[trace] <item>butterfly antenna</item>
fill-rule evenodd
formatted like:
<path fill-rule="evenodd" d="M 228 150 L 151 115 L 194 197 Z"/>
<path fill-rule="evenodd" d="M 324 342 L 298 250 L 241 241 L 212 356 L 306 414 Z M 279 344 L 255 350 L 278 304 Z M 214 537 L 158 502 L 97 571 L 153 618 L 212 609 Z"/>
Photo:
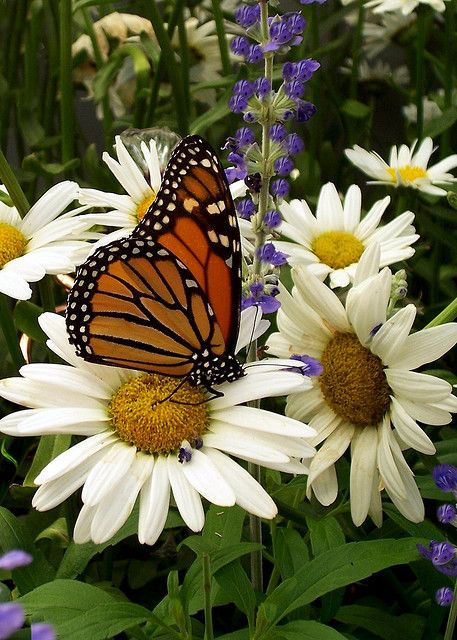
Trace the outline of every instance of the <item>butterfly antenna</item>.
<path fill-rule="evenodd" d="M 158 401 L 158 405 L 165 402 L 171 398 L 172 398 L 175 393 L 188 381 L 188 376 L 187 376 L 183 378 L 182 378 L 178 385 L 164 398 Z M 189 404 L 187 403 L 180 403 L 183 404 Z M 175 402 L 177 401 L 172 401 Z"/>

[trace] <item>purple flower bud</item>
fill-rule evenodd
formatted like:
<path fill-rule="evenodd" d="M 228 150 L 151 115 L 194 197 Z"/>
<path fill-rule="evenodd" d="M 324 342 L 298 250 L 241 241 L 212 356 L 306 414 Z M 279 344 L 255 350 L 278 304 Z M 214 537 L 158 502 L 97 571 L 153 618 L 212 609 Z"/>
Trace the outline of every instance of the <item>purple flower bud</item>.
<path fill-rule="evenodd" d="M 55 640 L 56 636 L 55 632 L 52 626 L 47 624 L 41 623 L 35 623 L 31 625 L 31 640 Z"/>
<path fill-rule="evenodd" d="M 263 53 L 262 48 L 259 44 L 255 44 L 250 46 L 248 54 L 246 56 L 246 61 L 250 63 L 255 64 L 260 62 L 263 61 Z"/>
<path fill-rule="evenodd" d="M 262 182 L 260 173 L 256 173 L 246 176 L 244 179 L 246 186 L 254 193 L 259 193 L 260 191 Z"/>
<path fill-rule="evenodd" d="M 252 6 L 248 5 L 243 5 L 237 8 L 234 15 L 236 21 L 241 27 L 247 28 L 252 26 L 259 21 L 260 17 L 260 5 L 257 4 Z"/>
<path fill-rule="evenodd" d="M 223 149 L 221 150 L 226 150 L 237 151 L 239 144 L 236 138 L 234 137 L 228 137 L 225 143 L 221 148 Z"/>
<path fill-rule="evenodd" d="M 10 570 L 21 567 L 29 565 L 33 562 L 33 557 L 25 551 L 21 550 L 10 550 L 0 557 L 0 569 L 6 570 Z"/>
<path fill-rule="evenodd" d="M 316 70 L 320 68 L 320 63 L 313 59 L 303 59 L 295 64 L 295 78 L 304 82 L 308 81 L 312 76 Z"/>
<path fill-rule="evenodd" d="M 455 549 L 453 544 L 448 542 L 435 542 L 432 549 L 432 562 L 434 566 L 448 564 L 455 556 Z"/>
<path fill-rule="evenodd" d="M 285 145 L 288 152 L 292 155 L 296 155 L 303 151 L 305 145 L 301 137 L 297 133 L 292 133 L 287 136 L 285 140 Z"/>
<path fill-rule="evenodd" d="M 245 112 L 243 116 L 243 120 L 249 123 L 252 123 L 256 121 L 256 119 L 253 113 L 248 111 L 246 112 Z"/>
<path fill-rule="evenodd" d="M 243 36 L 236 36 L 231 42 L 230 46 L 233 53 L 240 56 L 246 57 L 249 53 L 250 48 L 251 46 L 248 39 Z"/>
<path fill-rule="evenodd" d="M 256 208 L 254 202 L 249 198 L 245 198 L 247 199 L 239 200 L 236 204 L 236 208 L 238 213 L 240 217 L 244 219 L 249 220 L 255 212 Z"/>
<path fill-rule="evenodd" d="M 301 100 L 297 100 L 297 122 L 306 122 L 315 114 L 317 110 L 314 104 L 310 102 Z"/>
<path fill-rule="evenodd" d="M 304 5 L 316 3 L 320 4 L 320 5 L 325 3 L 327 1 L 325 0 L 299 0 L 300 2 L 300 4 Z"/>
<path fill-rule="evenodd" d="M 23 626 L 25 619 L 25 615 L 21 606 L 16 603 L 0 603 L 0 640 L 7 639 L 11 635 L 17 631 Z"/>
<path fill-rule="evenodd" d="M 296 80 L 292 80 L 294 81 L 288 82 L 283 84 L 283 88 L 284 92 L 287 96 L 293 100 L 295 100 L 299 98 L 303 95 L 304 91 L 304 86 L 303 82 Z"/>
<path fill-rule="evenodd" d="M 258 249 L 257 254 L 258 257 L 261 261 L 274 266 L 281 266 L 287 263 L 287 254 L 284 253 L 275 249 L 274 244 L 270 243 L 267 243 Z"/>
<path fill-rule="evenodd" d="M 246 97 L 244 98 L 249 98 L 255 94 L 255 88 L 254 83 L 247 80 L 239 80 L 234 84 L 233 89 L 233 95 L 238 95 Z"/>
<path fill-rule="evenodd" d="M 236 131 L 235 135 L 235 139 L 238 143 L 238 147 L 245 147 L 254 143 L 255 141 L 255 136 L 252 130 L 248 127 L 242 127 Z"/>
<path fill-rule="evenodd" d="M 274 167 L 277 174 L 281 176 L 286 176 L 290 174 L 294 167 L 292 160 L 286 156 L 277 159 L 274 163 Z"/>
<path fill-rule="evenodd" d="M 272 195 L 281 198 L 285 197 L 289 191 L 289 184 L 285 179 L 281 178 L 271 182 L 271 191 Z"/>
<path fill-rule="evenodd" d="M 287 16 L 286 22 L 289 29 L 293 35 L 298 35 L 302 34 L 306 26 L 306 21 L 301 14 L 302 13 L 294 12 Z"/>
<path fill-rule="evenodd" d="M 448 587 L 442 587 L 436 591 L 435 598 L 438 605 L 445 607 L 450 606 L 453 600 L 454 595 L 452 589 Z"/>
<path fill-rule="evenodd" d="M 284 81 L 287 82 L 294 80 L 296 77 L 296 64 L 292 62 L 288 61 L 284 63 L 282 70 L 282 76 Z"/>
<path fill-rule="evenodd" d="M 232 112 L 237 113 L 242 113 L 247 106 L 249 100 L 245 96 L 241 95 L 233 95 L 229 100 L 229 107 Z"/>
<path fill-rule="evenodd" d="M 271 85 L 270 80 L 265 77 L 261 77 L 255 81 L 255 89 L 258 96 L 262 99 L 269 95 L 272 89 Z"/>
<path fill-rule="evenodd" d="M 230 167 L 225 170 L 227 180 L 230 184 L 237 180 L 245 180 L 247 172 L 246 168 L 242 167 Z"/>
<path fill-rule="evenodd" d="M 197 436 L 193 441 L 193 448 L 197 449 L 198 450 L 202 448 L 203 446 L 203 439 L 199 436 Z"/>
<path fill-rule="evenodd" d="M 271 210 L 267 211 L 264 217 L 264 223 L 268 228 L 272 229 L 276 228 L 280 225 L 281 221 L 281 215 L 279 211 L 275 210 Z"/>
<path fill-rule="evenodd" d="M 301 362 L 306 365 L 302 370 L 303 374 L 309 376 L 317 376 L 321 375 L 323 371 L 323 367 L 320 361 L 312 357 L 305 354 L 301 355 L 295 354 L 291 356 L 291 360 L 296 360 Z"/>
<path fill-rule="evenodd" d="M 264 286 L 262 282 L 257 282 L 250 283 L 249 288 L 250 292 L 255 296 L 257 296 L 263 292 L 264 290 Z"/>
<path fill-rule="evenodd" d="M 452 523 L 455 519 L 457 522 L 457 511 L 454 505 L 450 504 L 444 504 L 437 508 L 437 519 L 441 522 L 445 524 Z"/>
<path fill-rule="evenodd" d="M 236 165 L 243 165 L 244 163 L 244 156 L 241 154 L 237 152 L 232 152 L 228 154 L 227 158 L 229 162 L 232 162 Z"/>
<path fill-rule="evenodd" d="M 269 136 L 271 140 L 276 142 L 280 142 L 286 138 L 287 134 L 287 129 L 282 123 L 278 123 L 271 126 L 269 132 Z"/>
<path fill-rule="evenodd" d="M 282 120 L 285 121 L 293 119 L 295 114 L 293 110 L 287 109 L 283 111 Z"/>
<path fill-rule="evenodd" d="M 443 491 L 448 492 L 457 492 L 457 469 L 454 465 L 448 464 L 442 464 L 438 465 L 434 468 L 432 473 L 436 486 Z"/>

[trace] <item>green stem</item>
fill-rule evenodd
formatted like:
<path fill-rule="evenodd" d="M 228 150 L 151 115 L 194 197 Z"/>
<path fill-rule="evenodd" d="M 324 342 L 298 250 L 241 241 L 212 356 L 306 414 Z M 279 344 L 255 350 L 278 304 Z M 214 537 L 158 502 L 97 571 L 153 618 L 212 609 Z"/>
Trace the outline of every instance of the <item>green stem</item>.
<path fill-rule="evenodd" d="M 350 99 L 357 99 L 358 91 L 359 69 L 362 51 L 362 41 L 364 21 L 365 13 L 364 0 L 359 0 L 359 4 L 358 19 L 353 38 L 352 51 L 352 62 L 350 86 Z"/>
<path fill-rule="evenodd" d="M 60 0 L 59 7 L 60 54 L 60 71 L 59 75 L 60 93 L 61 138 L 61 159 L 63 164 L 69 162 L 74 156 L 74 124 L 73 101 L 72 66 L 71 46 L 72 44 L 72 4 L 71 0 Z"/>
<path fill-rule="evenodd" d="M 455 2 L 452 0 L 446 3 L 446 7 L 444 21 L 444 27 L 445 31 L 444 38 L 444 57 L 445 59 L 443 85 L 444 91 L 444 108 L 446 110 L 452 107 L 452 96 L 454 85 L 454 67 L 457 50 L 455 42 Z M 451 151 L 450 138 L 450 129 L 448 128 L 441 134 L 440 145 L 440 152 L 441 158 L 447 157 Z"/>
<path fill-rule="evenodd" d="M 90 15 L 87 9 L 83 7 L 81 11 L 83 17 L 86 30 L 90 38 L 93 47 L 95 63 L 98 70 L 102 68 L 104 64 L 102 53 L 98 42 Z M 101 103 L 103 115 L 102 123 L 105 148 L 109 148 L 111 141 L 112 117 L 109 99 L 109 95 L 105 94 L 102 99 Z"/>
<path fill-rule="evenodd" d="M 20 349 L 17 331 L 14 323 L 12 310 L 10 306 L 8 298 L 4 294 L 0 293 L 0 325 L 10 354 L 12 362 L 16 369 L 19 370 L 21 366 L 25 364 L 24 358 Z"/>
<path fill-rule="evenodd" d="M 0 180 L 4 185 L 14 205 L 18 211 L 21 217 L 24 217 L 30 208 L 30 205 L 14 173 L 1 150 L 0 151 Z"/>
<path fill-rule="evenodd" d="M 175 56 L 175 53 L 172 47 L 170 38 L 166 30 L 156 2 L 152 1 L 147 3 L 150 19 L 153 25 L 156 37 L 161 49 L 161 60 L 167 69 L 168 74 L 168 78 L 172 86 L 172 90 L 174 95 L 174 105 L 176 113 L 177 123 L 178 129 L 181 134 L 185 134 L 189 131 L 188 122 L 188 114 L 185 107 L 184 94 L 181 84 L 181 78 Z"/>
<path fill-rule="evenodd" d="M 39 288 L 41 304 L 43 311 L 48 311 L 55 312 L 56 307 L 54 293 L 53 284 L 51 276 L 47 275 L 38 284 Z"/>
<path fill-rule="evenodd" d="M 455 298 L 449 305 L 432 320 L 427 324 L 425 328 L 428 328 L 441 325 L 448 322 L 452 322 L 457 316 L 457 298 Z"/>
<path fill-rule="evenodd" d="M 454 595 L 449 612 L 447 624 L 444 637 L 444 640 L 451 640 L 454 636 L 453 634 L 457 617 L 457 580 L 454 590 Z"/>
<path fill-rule="evenodd" d="M 416 49 L 416 79 L 415 98 L 417 113 L 417 128 L 416 133 L 418 141 L 422 140 L 423 132 L 423 120 L 424 116 L 423 111 L 424 80 L 425 76 L 424 63 L 424 54 L 427 30 L 428 16 L 426 7 L 418 6 Z"/>
<path fill-rule="evenodd" d="M 204 640 L 214 640 L 211 600 L 211 575 L 210 558 L 208 553 L 202 553 L 203 575 L 204 608 L 205 624 L 205 629 Z"/>
<path fill-rule="evenodd" d="M 216 30 L 218 38 L 222 67 L 224 76 L 230 75 L 231 69 L 229 50 L 224 26 L 222 9 L 220 0 L 212 0 L 213 15 L 216 25 Z"/>

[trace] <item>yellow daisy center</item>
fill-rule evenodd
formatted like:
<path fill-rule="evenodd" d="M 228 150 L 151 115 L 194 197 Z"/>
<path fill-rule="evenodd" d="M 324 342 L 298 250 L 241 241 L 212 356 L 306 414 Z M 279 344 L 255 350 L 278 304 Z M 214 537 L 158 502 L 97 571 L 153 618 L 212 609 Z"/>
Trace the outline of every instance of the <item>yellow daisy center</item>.
<path fill-rule="evenodd" d="M 0 268 L 2 268 L 10 261 L 23 255 L 27 245 L 27 241 L 23 234 L 15 227 L 6 223 L 0 223 Z"/>
<path fill-rule="evenodd" d="M 356 336 L 352 334 L 338 332 L 327 345 L 321 357 L 323 372 L 319 377 L 320 388 L 327 403 L 338 416 L 353 424 L 364 426 L 374 425 L 378 424 L 389 407 L 391 390 L 387 382 L 381 360 L 368 349 L 361 344 Z"/>
<path fill-rule="evenodd" d="M 421 167 L 415 166 L 406 165 L 398 169 L 398 173 L 399 173 L 402 180 L 405 183 L 413 182 L 417 179 L 426 177 L 427 173 L 425 169 Z M 397 183 L 397 169 L 390 167 L 387 170 L 390 175 L 393 182 Z"/>
<path fill-rule="evenodd" d="M 153 193 L 145 198 L 137 207 L 137 217 L 139 223 L 143 218 L 147 211 L 154 201 L 157 195 L 154 191 Z"/>
<path fill-rule="evenodd" d="M 165 454 L 179 450 L 184 439 L 191 443 L 201 436 L 208 424 L 208 410 L 205 393 L 200 387 L 195 387 L 186 382 L 181 385 L 179 379 L 153 374 L 146 374 L 130 380 L 121 386 L 112 397 L 109 408 L 112 424 L 120 439 L 147 453 Z"/>
<path fill-rule="evenodd" d="M 315 238 L 312 243 L 312 250 L 321 262 L 335 269 L 343 268 L 358 261 L 365 248 L 361 241 L 352 234 L 344 231 L 329 231 L 323 233 Z"/>

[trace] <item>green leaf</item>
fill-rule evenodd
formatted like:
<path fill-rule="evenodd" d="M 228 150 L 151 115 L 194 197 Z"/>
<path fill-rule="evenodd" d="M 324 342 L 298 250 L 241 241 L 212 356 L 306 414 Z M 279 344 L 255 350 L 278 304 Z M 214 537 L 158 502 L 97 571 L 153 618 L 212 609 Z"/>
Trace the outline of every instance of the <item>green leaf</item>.
<path fill-rule="evenodd" d="M 62 175 L 75 169 L 80 165 L 80 158 L 74 158 L 64 163 L 47 163 L 42 160 L 38 154 L 32 153 L 24 158 L 22 164 L 22 168 L 35 174 L 46 177 L 53 177 Z"/>
<path fill-rule="evenodd" d="M 70 620 L 56 625 L 56 630 L 60 638 L 70 638 L 73 640 L 103 640 L 115 637 L 120 633 L 132 627 L 154 619 L 149 611 L 140 605 L 126 602 L 115 602 L 94 607 Z"/>
<path fill-rule="evenodd" d="M 442 115 L 427 122 L 424 126 L 423 136 L 429 136 L 434 138 L 442 133 L 454 125 L 457 120 L 457 107 L 452 107 L 442 113 Z"/>
<path fill-rule="evenodd" d="M 407 614 L 396 616 L 389 614 L 378 607 L 374 607 L 355 605 L 348 605 L 340 608 L 335 617 L 336 620 L 355 627 L 363 628 L 376 636 L 385 640 L 398 640 L 398 638 L 408 638 L 408 640 L 421 640 L 425 625 L 425 619 L 419 615 Z"/>
<path fill-rule="evenodd" d="M 53 580 L 55 573 L 53 567 L 49 564 L 40 550 L 35 546 L 28 530 L 21 520 L 17 518 L 5 508 L 0 507 L 0 548 L 3 553 L 12 549 L 21 549 L 31 554 L 34 559 L 30 565 L 13 570 L 13 575 L 14 581 L 21 594 L 26 594 L 42 584 Z"/>
<path fill-rule="evenodd" d="M 247 616 L 250 628 L 254 621 L 254 613 L 256 602 L 255 594 L 252 585 L 240 563 L 238 562 L 233 562 L 219 570 L 215 576 L 216 581 L 225 595 Z"/>
<path fill-rule="evenodd" d="M 265 640 L 347 640 L 345 636 L 328 626 L 312 620 L 300 620 L 290 622 L 283 626 L 275 628 L 273 632 L 265 636 Z"/>
<path fill-rule="evenodd" d="M 349 543 L 323 553 L 298 571 L 295 576 L 284 581 L 260 606 L 257 618 L 257 631 L 254 638 L 259 638 L 291 612 L 338 588 L 354 583 L 388 567 L 409 562 L 417 558 L 416 540 L 410 538 L 399 540 L 392 539 Z"/>
<path fill-rule="evenodd" d="M 208 128 L 215 123 L 224 119 L 230 114 L 230 110 L 228 106 L 228 100 L 230 96 L 229 92 L 225 92 L 216 105 L 208 110 L 200 116 L 194 119 L 190 127 L 190 134 L 199 134 L 203 135 Z"/>
<path fill-rule="evenodd" d="M 292 576 L 303 566 L 309 561 L 309 557 L 308 548 L 299 532 L 295 529 L 283 527 L 278 527 L 275 532 L 273 543 L 274 556 L 278 567 L 281 573 L 283 580 Z"/>
<path fill-rule="evenodd" d="M 23 484 L 24 486 L 35 487 L 34 480 L 48 463 L 60 454 L 68 449 L 71 443 L 71 435 L 64 434 L 62 435 L 46 435 L 41 437 L 38 447 Z"/>
<path fill-rule="evenodd" d="M 13 314 L 15 325 L 19 331 L 24 333 L 33 340 L 38 342 L 45 343 L 47 339 L 46 335 L 42 330 L 38 323 L 38 318 L 43 312 L 43 308 L 29 301 L 20 301 L 16 303 Z"/>
<path fill-rule="evenodd" d="M 210 542 L 216 547 L 220 548 L 232 545 L 241 540 L 242 531 L 246 513 L 244 510 L 237 506 L 226 508 L 222 508 L 219 506 L 211 505 L 205 517 L 205 524 L 202 533 L 202 537 Z"/>
<path fill-rule="evenodd" d="M 324 552 L 345 544 L 345 538 L 343 530 L 337 520 L 333 517 L 326 517 L 319 519 L 308 517 L 307 520 L 310 533 L 311 544 L 314 556 L 316 557 Z"/>
<path fill-rule="evenodd" d="M 371 107 L 365 104 L 353 99 L 349 99 L 344 101 L 341 110 L 343 113 L 351 118 L 360 120 L 368 118 L 371 113 Z"/>
<path fill-rule="evenodd" d="M 27 614 L 40 619 L 44 619 L 55 626 L 67 623 L 70 620 L 101 605 L 106 605 L 115 602 L 113 596 L 98 587 L 74 580 L 65 580 L 57 579 L 40 586 L 19 599 Z"/>

